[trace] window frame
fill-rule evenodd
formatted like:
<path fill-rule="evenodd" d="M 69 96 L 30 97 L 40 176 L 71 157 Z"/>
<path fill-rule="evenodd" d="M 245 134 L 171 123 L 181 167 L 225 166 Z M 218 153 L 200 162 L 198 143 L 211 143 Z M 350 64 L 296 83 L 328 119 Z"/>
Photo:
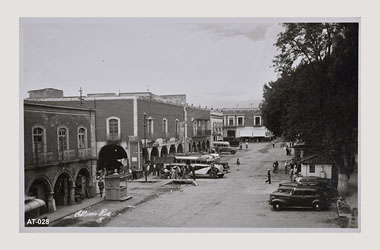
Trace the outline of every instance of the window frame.
<path fill-rule="evenodd" d="M 79 126 L 77 130 L 78 147 L 78 149 L 86 149 L 88 148 L 87 133 L 87 128 L 83 126 Z M 84 148 L 79 147 L 81 146 L 80 139 L 80 130 L 83 129 L 84 129 Z"/>
<path fill-rule="evenodd" d="M 254 116 L 254 126 L 262 126 L 262 117 L 260 116 Z M 257 125 L 256 121 L 256 118 L 259 118 L 260 120 L 260 121 Z"/>
<path fill-rule="evenodd" d="M 106 133 L 108 141 L 110 138 L 111 140 L 110 125 L 110 121 L 113 120 L 117 120 L 117 126 L 118 124 L 117 129 L 118 127 L 117 139 L 121 139 L 121 125 L 120 118 L 115 116 L 111 116 L 106 119 Z M 112 139 L 114 139 L 114 136 L 112 136 Z"/>
<path fill-rule="evenodd" d="M 36 153 L 35 150 L 35 145 L 34 130 L 38 128 L 42 129 L 42 144 L 43 142 L 42 152 L 36 152 L 38 153 L 45 153 L 47 152 L 46 135 L 46 128 L 43 126 L 37 124 L 37 125 L 32 126 L 32 148 L 33 156 Z"/>
<path fill-rule="evenodd" d="M 62 125 L 57 127 L 57 142 L 58 146 L 57 150 L 58 152 L 62 152 L 69 151 L 70 148 L 69 143 L 69 128 L 66 126 Z M 62 150 L 61 151 L 60 144 L 60 131 L 61 129 L 65 129 L 66 131 L 66 136 L 65 134 L 66 141 L 65 139 L 66 143 L 66 149 Z"/>

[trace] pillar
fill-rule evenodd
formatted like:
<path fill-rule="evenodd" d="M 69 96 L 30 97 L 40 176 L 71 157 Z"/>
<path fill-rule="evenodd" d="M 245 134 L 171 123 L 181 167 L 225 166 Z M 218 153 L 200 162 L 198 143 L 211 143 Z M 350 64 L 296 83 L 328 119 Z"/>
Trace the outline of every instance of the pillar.
<path fill-rule="evenodd" d="M 69 203 L 70 205 L 75 204 L 75 183 L 74 181 L 70 181 L 69 192 Z"/>
<path fill-rule="evenodd" d="M 56 207 L 55 200 L 53 194 L 54 196 L 54 192 L 49 192 L 48 195 L 48 205 L 47 203 L 48 208 L 48 212 L 51 213 L 56 211 Z"/>
<path fill-rule="evenodd" d="M 63 199 L 63 203 L 64 207 L 66 205 L 68 205 L 69 192 L 68 191 L 68 180 L 69 179 L 65 178 L 63 180 L 63 186 L 64 192 Z"/>

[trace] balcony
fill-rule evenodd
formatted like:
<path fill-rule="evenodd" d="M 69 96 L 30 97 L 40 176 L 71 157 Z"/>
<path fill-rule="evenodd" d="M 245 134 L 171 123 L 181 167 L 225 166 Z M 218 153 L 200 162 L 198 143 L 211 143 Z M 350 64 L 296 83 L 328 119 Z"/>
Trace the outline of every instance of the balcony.
<path fill-rule="evenodd" d="M 211 136 L 211 130 L 199 130 L 195 131 L 195 133 L 193 133 L 193 137 L 198 137 Z"/>
<path fill-rule="evenodd" d="M 68 150 L 64 151 L 58 151 L 58 161 L 67 161 L 74 160 L 75 158 L 75 151 L 73 150 Z"/>
<path fill-rule="evenodd" d="M 39 165 L 48 164 L 53 162 L 53 153 L 51 152 L 41 152 L 39 153 L 34 153 L 33 156 L 33 164 Z"/>
<path fill-rule="evenodd" d="M 91 148 L 88 148 L 84 149 L 78 149 L 78 158 L 81 159 L 88 159 L 92 158 L 92 150 Z"/>

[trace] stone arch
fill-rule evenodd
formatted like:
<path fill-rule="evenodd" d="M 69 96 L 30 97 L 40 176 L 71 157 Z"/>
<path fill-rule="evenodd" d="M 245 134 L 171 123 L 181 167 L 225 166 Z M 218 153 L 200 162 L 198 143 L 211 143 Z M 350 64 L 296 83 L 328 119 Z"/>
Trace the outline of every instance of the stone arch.
<path fill-rule="evenodd" d="M 199 141 L 196 146 L 197 148 L 197 152 L 200 152 L 201 150 L 201 142 Z"/>
<path fill-rule="evenodd" d="M 150 157 L 152 162 L 154 163 L 156 162 L 156 158 L 159 157 L 159 151 L 157 147 L 153 147 L 151 151 Z"/>
<path fill-rule="evenodd" d="M 64 170 L 57 174 L 57 175 L 54 182 L 54 192 L 53 196 L 55 200 L 56 206 L 63 206 L 67 205 L 72 204 L 75 198 L 75 196 L 74 198 L 75 193 L 72 193 L 71 190 L 70 190 L 73 184 L 73 179 L 71 173 L 68 171 Z"/>
<path fill-rule="evenodd" d="M 183 153 L 183 148 L 182 144 L 178 144 L 177 149 L 177 153 Z"/>
<path fill-rule="evenodd" d="M 53 193 L 53 188 L 48 177 L 45 175 L 37 175 L 32 179 L 26 187 L 26 188 L 25 192 L 27 196 L 32 196 L 45 201 L 46 206 L 40 209 L 40 213 L 43 214 L 48 212 L 50 208 L 49 199 L 49 194 Z"/>
<path fill-rule="evenodd" d="M 161 157 L 165 157 L 164 156 L 168 155 L 168 151 L 166 146 L 162 146 L 161 151 Z"/>
<path fill-rule="evenodd" d="M 197 152 L 197 147 L 196 142 L 193 142 L 192 147 L 192 152 Z"/>
<path fill-rule="evenodd" d="M 169 154 L 175 154 L 176 153 L 176 149 L 174 144 L 172 145 L 171 145 L 169 150 Z"/>
<path fill-rule="evenodd" d="M 92 187 L 91 182 L 92 177 L 91 172 L 88 168 L 87 166 L 82 166 L 77 172 L 74 179 L 75 183 L 75 192 L 80 195 L 81 199 L 86 198 L 90 198 L 90 188 Z"/>
<path fill-rule="evenodd" d="M 202 151 L 206 151 L 206 146 L 205 141 L 202 141 L 201 148 Z"/>

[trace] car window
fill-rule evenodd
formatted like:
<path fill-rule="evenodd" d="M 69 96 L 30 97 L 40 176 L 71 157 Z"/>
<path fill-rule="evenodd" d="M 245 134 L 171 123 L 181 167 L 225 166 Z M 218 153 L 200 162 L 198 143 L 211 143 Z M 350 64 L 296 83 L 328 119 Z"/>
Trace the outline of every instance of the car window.
<path fill-rule="evenodd" d="M 293 193 L 293 195 L 301 195 L 304 193 L 300 190 L 295 190 Z"/>
<path fill-rule="evenodd" d="M 311 196 L 313 196 L 317 193 L 310 190 L 306 190 L 305 192 L 304 190 L 304 195 Z"/>

